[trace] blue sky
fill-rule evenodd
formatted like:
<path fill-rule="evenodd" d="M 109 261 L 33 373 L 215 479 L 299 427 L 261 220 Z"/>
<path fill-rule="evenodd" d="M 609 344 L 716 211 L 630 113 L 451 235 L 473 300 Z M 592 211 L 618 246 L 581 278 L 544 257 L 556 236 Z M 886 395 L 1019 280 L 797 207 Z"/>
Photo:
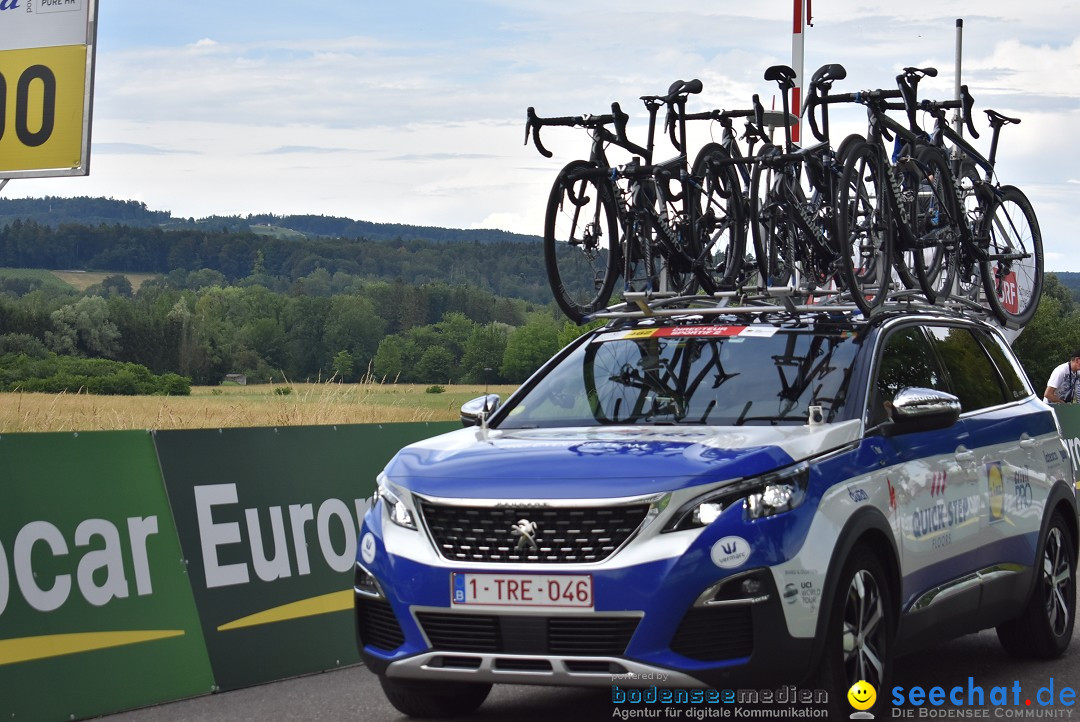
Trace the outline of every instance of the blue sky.
<path fill-rule="evenodd" d="M 705 88 L 690 109 L 746 107 L 754 92 L 771 99 L 773 89 L 760 78 L 766 66 L 791 62 L 791 2 L 768 0 L 752 3 L 687 1 L 538 3 L 519 0 L 376 3 L 372 2 L 148 3 L 131 0 L 101 0 L 91 175 L 85 178 L 13 180 L 2 192 L 9 196 L 101 195 L 138 200 L 181 216 L 269 212 L 339 215 L 365 220 L 457 227 L 491 227 L 539 235 L 548 187 L 560 166 L 588 151 L 584 134 L 553 130 L 543 138 L 556 157 L 548 160 L 522 144 L 526 106 L 546 115 L 601 113 L 616 99 L 632 114 L 631 134 L 644 132 L 639 95 L 663 92 L 674 78 L 701 78 Z M 955 18 L 964 17 L 964 75 L 979 109 L 991 107 L 1024 120 L 1005 129 L 999 159 L 1000 178 L 1026 189 L 1042 222 L 1048 269 L 1080 271 L 1080 254 L 1072 250 L 1072 211 L 1080 205 L 1080 123 L 1080 9 L 1057 3 L 986 0 L 980 3 L 819 0 L 806 36 L 806 72 L 826 62 L 841 62 L 850 74 L 835 91 L 888 87 L 904 65 L 936 65 L 942 77 L 924 84 L 927 95 L 946 96 L 953 83 Z M 834 137 L 861 129 L 864 116 L 853 108 L 834 115 Z M 691 144 L 709 142 L 711 129 L 700 126 Z"/>

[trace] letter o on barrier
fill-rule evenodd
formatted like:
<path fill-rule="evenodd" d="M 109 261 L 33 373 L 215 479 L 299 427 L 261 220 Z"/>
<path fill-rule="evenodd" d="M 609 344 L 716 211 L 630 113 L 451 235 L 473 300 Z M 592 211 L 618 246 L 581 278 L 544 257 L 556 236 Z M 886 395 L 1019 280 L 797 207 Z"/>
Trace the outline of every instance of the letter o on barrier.
<path fill-rule="evenodd" d="M 15 573 L 22 595 L 30 606 L 39 611 L 48 612 L 56 610 L 67 600 L 71 587 L 71 578 L 69 574 L 58 574 L 52 587 L 46 590 L 41 588 L 36 580 L 31 558 L 34 545 L 40 540 L 48 544 L 54 556 L 67 555 L 68 549 L 61 533 L 57 527 L 47 521 L 33 521 L 22 528 L 16 537 L 13 553 Z"/>
<path fill-rule="evenodd" d="M 0 615 L 2 615 L 6 607 L 9 598 L 10 586 L 10 580 L 8 568 L 8 559 L 2 543 L 0 541 Z"/>
<path fill-rule="evenodd" d="M 328 499 L 319 506 L 317 518 L 317 531 L 321 550 L 327 563 L 334 571 L 341 572 L 349 571 L 355 563 L 356 551 L 356 538 L 358 531 L 355 526 L 347 505 L 339 499 Z M 330 520 L 334 516 L 340 520 L 345 535 L 345 549 L 342 555 L 337 554 L 330 537 Z"/>

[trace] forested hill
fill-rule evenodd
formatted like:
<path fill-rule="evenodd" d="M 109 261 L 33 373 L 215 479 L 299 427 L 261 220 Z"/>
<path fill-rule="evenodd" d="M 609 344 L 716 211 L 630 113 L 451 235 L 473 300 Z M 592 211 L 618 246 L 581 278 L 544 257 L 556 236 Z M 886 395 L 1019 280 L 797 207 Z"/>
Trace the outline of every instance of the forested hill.
<path fill-rule="evenodd" d="M 499 296 L 522 299 L 537 303 L 548 303 L 550 297 L 540 240 L 533 242 L 461 240 L 456 242 L 415 239 L 374 240 L 366 238 L 284 236 L 247 230 L 235 231 L 210 227 L 167 229 L 115 222 L 92 225 L 67 223 L 55 226 L 18 218 L 0 226 L 0 267 L 148 273 L 166 275 L 180 287 L 187 287 L 187 274 L 198 274 L 199 285 L 228 285 L 245 280 L 282 292 L 297 283 L 330 287 L 358 281 L 398 281 L 413 285 L 438 283 L 479 288 Z"/>
<path fill-rule="evenodd" d="M 106 198 L 79 197 L 75 198 L 46 197 L 42 198 L 0 198 L 0 226 L 9 224 L 16 220 L 31 221 L 52 227 L 70 223 L 93 226 L 101 224 L 173 230 L 200 230 L 238 232 L 248 231 L 285 238 L 335 238 L 381 240 L 422 240 L 437 243 L 460 242 L 498 243 L 513 242 L 539 242 L 539 237 L 491 229 L 459 229 L 372 222 L 340 217 L 316 215 L 278 215 L 263 213 L 245 216 L 212 216 L 198 219 L 174 217 L 170 211 L 151 211 L 144 203 Z"/>
<path fill-rule="evenodd" d="M 1080 272 L 1059 272 L 1054 273 L 1064 286 L 1071 290 L 1074 297 L 1080 300 Z"/>

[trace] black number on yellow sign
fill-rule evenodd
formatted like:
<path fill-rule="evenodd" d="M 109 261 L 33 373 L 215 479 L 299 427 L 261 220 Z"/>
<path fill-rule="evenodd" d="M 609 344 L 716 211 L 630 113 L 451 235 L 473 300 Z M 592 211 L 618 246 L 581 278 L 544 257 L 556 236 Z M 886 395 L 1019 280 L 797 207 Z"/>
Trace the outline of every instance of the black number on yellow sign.
<path fill-rule="evenodd" d="M 48 67 L 39 64 L 28 67 L 20 76 L 16 87 L 15 110 L 15 132 L 20 142 L 27 147 L 35 147 L 43 145 L 52 134 L 55 122 L 56 92 L 56 77 Z M 35 80 L 41 83 L 41 106 L 40 127 L 34 132 L 29 127 L 31 87 Z M 8 97 L 7 79 L 0 73 L 0 140 L 4 137 L 6 131 L 7 101 Z"/>

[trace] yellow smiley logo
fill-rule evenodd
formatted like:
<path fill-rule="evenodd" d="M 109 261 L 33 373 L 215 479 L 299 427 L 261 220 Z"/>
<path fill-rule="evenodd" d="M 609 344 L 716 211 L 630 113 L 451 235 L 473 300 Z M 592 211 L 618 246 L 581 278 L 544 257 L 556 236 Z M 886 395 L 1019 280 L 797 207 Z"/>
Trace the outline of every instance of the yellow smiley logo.
<path fill-rule="evenodd" d="M 874 687 L 865 681 L 861 680 L 851 686 L 847 695 L 850 705 L 857 710 L 866 710 L 872 707 L 876 700 L 876 691 Z"/>

